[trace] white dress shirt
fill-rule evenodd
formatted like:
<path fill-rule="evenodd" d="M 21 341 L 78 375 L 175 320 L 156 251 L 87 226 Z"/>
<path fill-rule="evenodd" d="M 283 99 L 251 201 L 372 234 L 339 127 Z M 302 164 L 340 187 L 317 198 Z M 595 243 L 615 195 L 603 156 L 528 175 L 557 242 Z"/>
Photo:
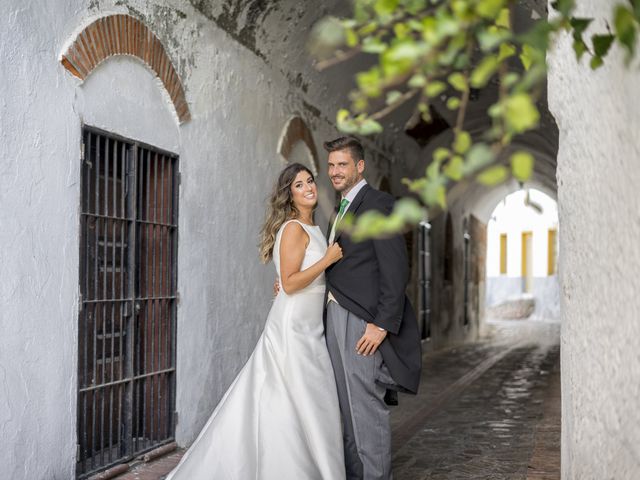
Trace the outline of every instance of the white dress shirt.
<path fill-rule="evenodd" d="M 349 202 L 345 211 L 340 218 L 342 218 L 351 207 L 353 201 L 362 188 L 367 184 L 366 180 L 364 178 L 352 187 L 346 195 L 343 195 L 341 200 L 345 199 Z M 327 303 L 330 301 L 338 302 L 329 290 Z M 337 215 L 333 225 L 331 234 L 335 234 L 335 225 L 339 219 Z M 330 235 L 329 244 L 333 242 L 334 238 L 331 238 L 335 235 Z"/>

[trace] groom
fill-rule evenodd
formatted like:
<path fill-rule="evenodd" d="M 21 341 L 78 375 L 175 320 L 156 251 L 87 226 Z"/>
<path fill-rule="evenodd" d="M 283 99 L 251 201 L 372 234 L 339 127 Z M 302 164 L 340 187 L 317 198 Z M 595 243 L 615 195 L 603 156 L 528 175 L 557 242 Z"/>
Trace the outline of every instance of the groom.
<path fill-rule="evenodd" d="M 393 207 L 394 198 L 369 186 L 363 176 L 365 166 L 363 146 L 354 137 L 341 137 L 323 144 L 328 153 L 328 173 L 333 186 L 341 195 L 341 202 L 336 214 L 329 224 L 328 242 L 339 241 L 344 257 L 326 271 L 327 295 L 326 320 L 326 340 L 335 375 L 342 418 L 347 479 L 391 479 L 391 436 L 388 409 L 383 399 L 387 388 L 413 393 L 417 393 L 421 367 L 421 353 L 420 338 L 414 313 L 405 293 L 409 267 L 404 239 L 399 235 L 355 243 L 338 228 L 340 220 L 348 211 L 357 216 L 369 210 L 376 210 L 389 215 Z"/>

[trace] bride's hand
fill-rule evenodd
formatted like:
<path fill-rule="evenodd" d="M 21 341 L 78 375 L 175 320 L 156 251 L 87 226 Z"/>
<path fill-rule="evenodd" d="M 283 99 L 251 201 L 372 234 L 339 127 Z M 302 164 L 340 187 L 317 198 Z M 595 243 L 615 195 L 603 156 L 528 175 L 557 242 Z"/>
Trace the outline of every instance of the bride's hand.
<path fill-rule="evenodd" d="M 328 247 L 324 257 L 328 260 L 330 266 L 331 265 L 340 260 L 343 256 L 342 250 L 338 243 L 334 242 Z"/>

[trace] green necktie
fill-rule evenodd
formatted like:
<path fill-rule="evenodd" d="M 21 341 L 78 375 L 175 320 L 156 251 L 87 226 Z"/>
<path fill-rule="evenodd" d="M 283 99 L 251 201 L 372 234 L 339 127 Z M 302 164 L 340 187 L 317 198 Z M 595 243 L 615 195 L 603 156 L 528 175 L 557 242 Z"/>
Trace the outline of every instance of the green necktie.
<path fill-rule="evenodd" d="M 329 243 L 332 243 L 335 238 L 336 230 L 339 221 L 342 217 L 347 208 L 349 201 L 345 198 L 343 198 L 340 203 L 338 214 L 337 214 L 331 230 L 329 239 Z"/>
<path fill-rule="evenodd" d="M 345 198 L 341 200 L 338 213 L 338 218 L 340 218 L 344 213 L 349 203 L 349 201 Z"/>

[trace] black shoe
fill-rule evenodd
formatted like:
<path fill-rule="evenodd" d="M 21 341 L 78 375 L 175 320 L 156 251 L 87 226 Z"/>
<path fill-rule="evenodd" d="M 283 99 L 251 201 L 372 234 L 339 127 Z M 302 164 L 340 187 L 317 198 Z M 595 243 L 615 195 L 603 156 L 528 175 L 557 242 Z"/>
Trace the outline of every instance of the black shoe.
<path fill-rule="evenodd" d="M 386 405 L 391 406 L 397 406 L 398 404 L 398 394 L 397 390 L 387 389 L 384 397 L 384 401 Z"/>

